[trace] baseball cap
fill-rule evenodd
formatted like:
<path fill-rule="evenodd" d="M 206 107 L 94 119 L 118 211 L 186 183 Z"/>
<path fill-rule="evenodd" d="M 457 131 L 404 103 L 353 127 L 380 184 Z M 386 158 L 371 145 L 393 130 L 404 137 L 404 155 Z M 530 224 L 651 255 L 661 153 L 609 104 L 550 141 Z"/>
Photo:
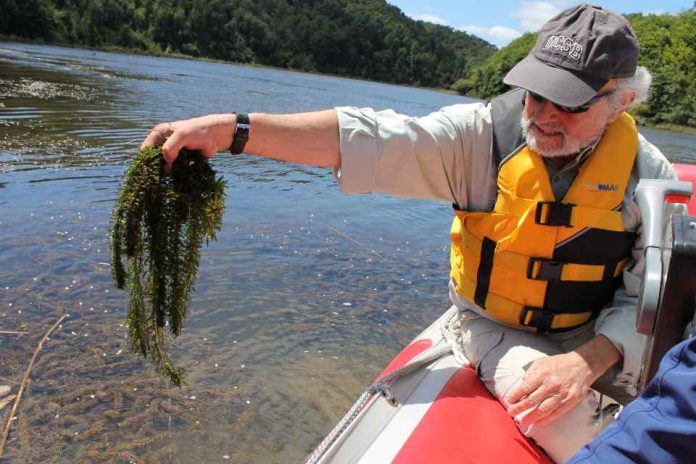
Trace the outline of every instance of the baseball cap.
<path fill-rule="evenodd" d="M 639 52 L 637 40 L 627 20 L 621 16 L 597 6 L 586 4 L 581 4 L 563 11 L 551 19 L 541 28 L 535 45 L 530 54 L 514 66 L 503 79 L 506 84 L 527 89 L 561 105 L 568 106 L 579 106 L 590 100 L 612 78 L 629 77 L 635 74 Z"/>

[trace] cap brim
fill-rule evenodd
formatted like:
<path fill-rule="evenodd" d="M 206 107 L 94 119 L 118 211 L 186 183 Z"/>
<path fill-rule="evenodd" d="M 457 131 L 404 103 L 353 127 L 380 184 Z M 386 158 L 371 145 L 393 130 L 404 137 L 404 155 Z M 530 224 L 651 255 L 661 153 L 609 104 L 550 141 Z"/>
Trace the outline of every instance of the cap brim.
<path fill-rule="evenodd" d="M 527 89 L 563 106 L 579 106 L 590 100 L 608 81 L 603 79 L 572 72 L 566 69 L 550 65 L 539 60 L 530 54 L 511 69 L 503 79 L 506 84 Z"/>

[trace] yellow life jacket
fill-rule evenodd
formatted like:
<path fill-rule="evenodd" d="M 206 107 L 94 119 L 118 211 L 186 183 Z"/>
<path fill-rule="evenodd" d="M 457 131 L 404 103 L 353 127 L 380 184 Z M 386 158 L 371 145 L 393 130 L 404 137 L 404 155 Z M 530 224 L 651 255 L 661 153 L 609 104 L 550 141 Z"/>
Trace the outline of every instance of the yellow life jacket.
<path fill-rule="evenodd" d="M 525 146 L 502 161 L 498 171 L 498 196 L 492 212 L 470 212 L 457 210 L 451 229 L 451 277 L 458 293 L 501 322 L 539 332 L 568 330 L 588 322 L 612 301 L 614 292 L 620 283 L 621 272 L 630 254 L 635 235 L 624 230 L 621 208 L 628 180 L 637 151 L 637 131 L 633 118 L 624 113 L 609 126 L 595 149 L 582 164 L 575 179 L 561 201 L 555 198 L 542 157 Z"/>

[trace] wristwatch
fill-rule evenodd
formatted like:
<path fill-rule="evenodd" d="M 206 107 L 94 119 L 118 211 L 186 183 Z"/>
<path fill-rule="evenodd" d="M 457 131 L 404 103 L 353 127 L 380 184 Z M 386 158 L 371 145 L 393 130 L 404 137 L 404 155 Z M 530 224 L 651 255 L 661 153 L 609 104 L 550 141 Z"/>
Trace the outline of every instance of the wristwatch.
<path fill-rule="evenodd" d="M 236 128 L 233 136 L 233 140 L 229 150 L 231 154 L 238 154 L 242 153 L 249 137 L 250 125 L 249 115 L 240 112 L 236 117 Z"/>

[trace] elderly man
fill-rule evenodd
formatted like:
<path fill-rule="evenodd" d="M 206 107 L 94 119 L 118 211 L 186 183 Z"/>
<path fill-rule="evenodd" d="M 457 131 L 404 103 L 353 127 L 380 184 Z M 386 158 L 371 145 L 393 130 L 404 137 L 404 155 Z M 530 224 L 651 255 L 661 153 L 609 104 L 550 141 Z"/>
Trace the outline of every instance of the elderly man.
<path fill-rule="evenodd" d="M 449 294 L 460 315 L 460 333 L 463 349 L 489 390 L 504 404 L 524 434 L 532 438 L 558 463 L 567 459 L 606 425 L 606 415 L 598 414 L 598 390 L 624 402 L 636 394 L 633 384 L 638 375 L 643 339 L 635 331 L 636 298 L 642 272 L 639 211 L 631 196 L 639 178 L 675 178 L 670 165 L 657 149 L 638 134 L 634 121 L 624 110 L 646 98 L 651 76 L 637 65 L 638 44 L 627 20 L 599 7 L 581 4 L 557 15 L 542 28 L 533 51 L 510 71 L 504 82 L 518 88 L 488 103 L 458 104 L 417 119 L 386 111 L 346 108 L 292 115 L 249 114 L 214 115 L 157 125 L 142 144 L 161 144 L 167 161 L 173 161 L 182 147 L 202 150 L 208 156 L 227 149 L 298 163 L 331 167 L 343 193 L 387 192 L 394 195 L 442 200 L 453 203 L 456 215 L 451 229 L 451 275 Z"/>

